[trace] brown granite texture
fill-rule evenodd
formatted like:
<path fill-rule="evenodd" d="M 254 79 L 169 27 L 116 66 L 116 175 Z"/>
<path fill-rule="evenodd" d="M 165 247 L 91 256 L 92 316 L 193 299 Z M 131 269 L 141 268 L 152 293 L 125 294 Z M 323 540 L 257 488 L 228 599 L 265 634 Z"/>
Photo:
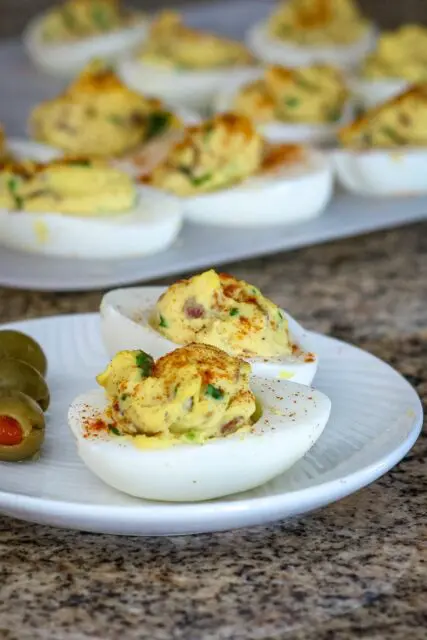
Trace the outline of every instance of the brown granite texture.
<path fill-rule="evenodd" d="M 345 640 L 356 637 L 371 640 L 425 640 L 427 617 L 427 442 L 425 433 L 404 461 L 375 484 L 338 503 L 291 522 L 219 534 L 163 538 L 128 538 L 64 531 L 0 518 L 0 550 L 2 555 L 0 585 L 0 639 L 128 640 Z M 416 386 L 423 399 L 427 400 L 427 223 L 228 266 L 230 271 L 251 281 L 288 308 L 308 327 L 354 342 L 391 363 Z M 57 295 L 0 290 L 0 321 L 97 308 L 102 292 Z"/>

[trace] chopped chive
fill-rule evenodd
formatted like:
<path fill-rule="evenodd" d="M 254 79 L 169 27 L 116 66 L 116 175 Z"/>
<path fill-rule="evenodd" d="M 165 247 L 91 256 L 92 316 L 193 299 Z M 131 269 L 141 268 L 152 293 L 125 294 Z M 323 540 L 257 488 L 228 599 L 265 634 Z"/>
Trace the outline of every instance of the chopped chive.
<path fill-rule="evenodd" d="M 234 316 L 238 315 L 239 313 L 239 312 L 238 308 L 234 307 L 230 310 L 229 315 L 233 317 Z"/>
<path fill-rule="evenodd" d="M 194 431 L 189 431 L 185 434 L 185 438 L 190 441 L 194 441 L 197 437 L 197 433 Z"/>
<path fill-rule="evenodd" d="M 90 167 L 93 165 L 92 164 L 90 160 L 82 159 L 71 159 L 67 161 L 67 165 L 73 166 L 86 167 Z"/>
<path fill-rule="evenodd" d="M 161 134 L 170 127 L 171 123 L 171 114 L 167 112 L 153 112 L 147 116 L 146 141 Z"/>
<path fill-rule="evenodd" d="M 165 318 L 161 315 L 159 317 L 159 326 L 163 328 L 167 328 L 168 326 L 168 324 Z"/>
<path fill-rule="evenodd" d="M 191 181 L 194 186 L 200 186 L 204 184 L 209 181 L 212 177 L 212 175 L 210 174 L 205 174 L 205 175 L 198 177 L 193 177 L 192 176 Z"/>
<path fill-rule="evenodd" d="M 22 198 L 17 192 L 17 191 L 19 184 L 17 179 L 13 177 L 9 179 L 7 184 L 9 191 L 11 195 L 14 200 L 15 206 L 20 210 L 23 206 L 23 202 L 24 202 Z"/>
<path fill-rule="evenodd" d="M 124 401 L 126 401 L 129 396 L 129 394 L 125 393 L 124 392 L 121 396 L 121 400 Z"/>
<path fill-rule="evenodd" d="M 111 26 L 111 22 L 110 17 L 106 11 L 100 6 L 94 5 L 92 12 L 92 18 L 95 24 L 102 30 L 108 30 Z"/>
<path fill-rule="evenodd" d="M 208 384 L 206 390 L 205 394 L 212 397 L 214 400 L 222 399 L 224 395 L 224 392 L 220 389 L 211 384 Z"/>
<path fill-rule="evenodd" d="M 383 126 L 381 129 L 382 133 L 387 136 L 394 142 L 397 144 L 403 144 L 404 140 L 399 135 L 392 127 L 388 126 Z"/>
<path fill-rule="evenodd" d="M 291 108 L 297 107 L 300 103 L 300 99 L 299 99 L 296 97 L 290 97 L 286 99 L 285 100 L 286 107 L 287 106 Z"/>
<path fill-rule="evenodd" d="M 109 430 L 111 433 L 117 436 L 121 436 L 121 432 L 115 427 L 110 427 Z"/>
<path fill-rule="evenodd" d="M 116 125 L 123 125 L 123 119 L 121 116 L 113 114 L 112 114 L 108 116 L 108 121 L 113 124 Z"/>
<path fill-rule="evenodd" d="M 340 119 L 341 115 L 341 110 L 337 108 L 337 109 L 332 110 L 328 115 L 328 120 L 331 122 L 336 122 Z"/>
<path fill-rule="evenodd" d="M 153 358 L 148 354 L 140 350 L 136 356 L 136 365 L 141 371 L 142 377 L 146 377 L 150 376 L 153 368 L 154 362 Z"/>

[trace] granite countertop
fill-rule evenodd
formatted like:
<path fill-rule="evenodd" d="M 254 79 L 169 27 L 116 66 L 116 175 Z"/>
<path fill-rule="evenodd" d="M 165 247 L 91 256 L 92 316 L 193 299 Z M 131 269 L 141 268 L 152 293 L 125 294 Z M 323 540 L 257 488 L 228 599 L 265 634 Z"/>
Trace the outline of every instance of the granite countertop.
<path fill-rule="evenodd" d="M 346 499 L 305 517 L 272 525 L 217 534 L 164 538 L 125 538 L 59 530 L 0 518 L 0 547 L 2 551 L 0 598 L 0 639 L 97 639 L 202 640 L 277 640 L 284 639 L 324 640 L 353 638 L 407 640 L 424 639 L 427 621 L 425 596 L 427 585 L 427 442 L 424 434 L 404 461 L 375 484 Z M 308 327 L 354 342 L 394 365 L 427 400 L 427 223 L 228 266 L 227 270 L 250 281 L 287 308 Z M 44 294 L 0 289 L 0 321 L 77 311 L 97 310 L 102 292 L 79 294 Z"/>

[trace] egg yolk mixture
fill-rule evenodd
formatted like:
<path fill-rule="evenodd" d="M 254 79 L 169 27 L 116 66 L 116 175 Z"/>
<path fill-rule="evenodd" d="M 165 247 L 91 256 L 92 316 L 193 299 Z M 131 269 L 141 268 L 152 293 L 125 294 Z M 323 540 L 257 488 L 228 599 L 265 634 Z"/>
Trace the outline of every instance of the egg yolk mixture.
<path fill-rule="evenodd" d="M 263 296 L 257 288 L 226 274 L 217 274 L 213 269 L 192 278 L 175 283 L 161 296 L 156 304 L 152 320 L 153 327 L 171 341 L 180 344 L 195 342 L 213 345 L 237 356 L 250 357 L 260 356 L 264 357 L 283 356 L 291 353 L 292 347 L 289 337 L 287 320 L 282 311 L 272 302 Z"/>
<path fill-rule="evenodd" d="M 153 171 L 150 175 L 144 177 L 143 181 L 182 196 L 211 191 L 235 184 L 256 172 L 262 161 L 264 148 L 262 139 L 251 120 L 237 114 L 219 114 L 212 119 L 186 129 L 183 139 L 171 147 L 167 156 Z"/>
<path fill-rule="evenodd" d="M 153 441 L 170 443 L 189 442 L 201 443 L 212 438 L 224 437 L 233 433 L 251 429 L 256 408 L 255 396 L 249 388 L 250 364 L 231 356 L 212 346 L 201 344 L 190 344 L 166 355 L 155 362 L 149 355 L 141 351 L 122 351 L 115 356 L 105 371 L 97 377 L 98 383 L 105 389 L 109 403 L 109 413 L 112 418 L 116 435 L 135 435 L 134 443 L 142 447 L 153 445 Z"/>
<path fill-rule="evenodd" d="M 390 148 L 405 146 L 427 146 L 427 83 L 414 86 L 400 95 L 370 110 L 350 124 L 339 131 L 339 140 L 343 146 L 358 149 L 377 147 Z"/>
<path fill-rule="evenodd" d="M 89 64 L 71 86 L 60 96 L 39 105 L 33 110 L 30 120 L 30 128 L 36 140 L 58 147 L 71 154 L 108 157 L 119 156 L 136 148 L 149 140 L 181 125 L 179 119 L 165 108 L 159 100 L 145 97 L 126 87 L 111 69 L 107 68 L 100 63 L 95 62 Z"/>
<path fill-rule="evenodd" d="M 244 86 L 235 97 L 233 110 L 249 117 L 259 122 L 266 122 L 276 120 L 287 122 L 314 122 L 324 123 L 337 121 L 341 116 L 348 93 L 341 72 L 330 66 L 318 64 L 310 66 L 295 68 L 287 68 L 276 65 L 267 67 L 262 79 Z"/>
<path fill-rule="evenodd" d="M 4 163 L 0 167 L 0 207 L 8 209 L 32 212 L 51 212 L 82 216 L 92 216 L 111 213 L 125 213 L 134 207 L 137 197 L 136 189 L 130 177 L 102 162 L 78 158 L 66 158 L 44 164 L 30 162 L 14 163 Z"/>
<path fill-rule="evenodd" d="M 199 70 L 249 64 L 253 62 L 252 56 L 243 44 L 208 33 L 193 30 L 183 24 L 181 16 L 177 12 L 171 11 L 163 11 L 152 25 L 148 40 L 141 51 L 140 58 L 142 62 L 161 65 L 178 69 L 190 69 Z"/>
<path fill-rule="evenodd" d="M 128 25 L 133 20 L 133 15 L 122 7 L 119 0 L 67 0 L 59 6 L 52 9 L 46 14 L 42 24 L 42 38 L 47 43 L 60 43 L 103 34 Z"/>
<path fill-rule="evenodd" d="M 356 3 L 352 0 L 286 0 L 280 4 L 279 8 L 271 15 L 268 26 L 270 34 L 274 37 L 300 45 L 312 46 L 334 44 L 347 44 L 355 42 L 365 35 L 368 28 L 368 21 L 364 19 Z"/>
<path fill-rule="evenodd" d="M 383 34 L 378 41 L 376 49 L 372 54 L 368 56 L 362 68 L 362 73 L 366 78 L 375 79 L 394 78 L 405 79 L 411 82 L 422 82 L 427 80 L 427 28 L 420 25 L 406 25 L 393 32 Z"/>

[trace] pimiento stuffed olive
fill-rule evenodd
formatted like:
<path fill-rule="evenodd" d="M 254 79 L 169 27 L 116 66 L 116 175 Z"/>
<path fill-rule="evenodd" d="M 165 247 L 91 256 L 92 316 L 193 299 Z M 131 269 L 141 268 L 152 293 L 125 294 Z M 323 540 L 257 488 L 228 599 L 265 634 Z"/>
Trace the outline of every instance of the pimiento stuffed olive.
<path fill-rule="evenodd" d="M 43 412 L 35 400 L 20 391 L 0 389 L 0 461 L 20 461 L 37 457 L 44 439 L 45 427 L 45 421 Z"/>
<path fill-rule="evenodd" d="M 21 360 L 9 358 L 5 359 L 0 359 L 0 389 L 20 391 L 30 397 L 38 403 L 43 411 L 47 410 L 50 400 L 49 390 L 45 380 L 36 368 L 29 364 Z"/>
<path fill-rule="evenodd" d="M 47 369 L 47 359 L 40 345 L 31 337 L 18 331 L 12 330 L 4 330 L 0 332 L 0 360 L 6 358 L 13 358 L 21 360 L 31 365 L 39 371 L 42 376 L 45 376 Z"/>

